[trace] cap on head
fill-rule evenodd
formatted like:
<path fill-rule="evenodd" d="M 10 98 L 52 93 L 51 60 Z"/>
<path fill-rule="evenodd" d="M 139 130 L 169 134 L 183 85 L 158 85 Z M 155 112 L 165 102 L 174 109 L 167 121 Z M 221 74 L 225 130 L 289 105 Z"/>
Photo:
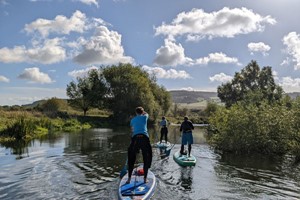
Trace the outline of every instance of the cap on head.
<path fill-rule="evenodd" d="M 141 115 L 144 111 L 143 107 L 137 107 L 135 111 L 136 111 L 137 114 Z"/>

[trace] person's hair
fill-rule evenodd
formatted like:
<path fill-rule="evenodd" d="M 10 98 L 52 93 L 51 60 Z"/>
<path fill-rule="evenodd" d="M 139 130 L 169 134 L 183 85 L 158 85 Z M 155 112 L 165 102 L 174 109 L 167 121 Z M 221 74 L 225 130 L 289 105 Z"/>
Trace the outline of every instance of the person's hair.
<path fill-rule="evenodd" d="M 143 107 L 137 107 L 135 111 L 136 111 L 137 114 L 141 115 L 144 111 Z"/>
<path fill-rule="evenodd" d="M 162 119 L 163 120 L 166 118 L 163 116 Z"/>
<path fill-rule="evenodd" d="M 188 117 L 186 116 L 185 115 L 184 120 L 188 120 Z"/>

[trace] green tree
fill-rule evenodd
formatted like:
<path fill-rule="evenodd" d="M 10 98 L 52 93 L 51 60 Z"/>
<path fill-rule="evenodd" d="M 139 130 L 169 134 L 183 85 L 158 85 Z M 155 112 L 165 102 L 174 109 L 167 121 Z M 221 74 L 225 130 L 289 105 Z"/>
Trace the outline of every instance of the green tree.
<path fill-rule="evenodd" d="M 155 78 L 150 78 L 148 73 L 142 70 L 140 66 L 133 66 L 130 64 L 121 64 L 117 65 L 114 65 L 103 69 L 103 74 L 107 83 L 107 87 L 109 88 L 107 96 L 107 105 L 109 109 L 113 112 L 113 118 L 120 124 L 128 123 L 131 116 L 135 115 L 134 111 L 137 106 L 143 106 L 145 110 L 149 113 L 152 119 L 158 116 L 159 112 L 163 107 L 164 111 L 169 109 L 166 102 L 168 102 L 163 100 L 168 98 L 168 94 L 163 87 L 158 86 L 156 83 Z"/>
<path fill-rule="evenodd" d="M 54 98 L 48 99 L 45 103 L 44 102 L 41 106 L 42 111 L 48 115 L 49 116 L 54 116 L 61 110 L 66 108 L 67 106 L 67 104 L 65 100 L 56 98 L 57 97 L 52 97 Z"/>
<path fill-rule="evenodd" d="M 89 71 L 88 75 L 84 77 L 78 77 L 77 80 L 77 84 L 75 81 L 71 81 L 67 86 L 67 95 L 70 99 L 69 100 L 70 105 L 75 108 L 79 109 L 83 111 L 85 116 L 89 108 L 96 107 L 101 108 L 104 104 L 104 99 L 107 92 L 107 89 L 105 80 L 102 74 L 101 70 L 98 70 L 94 69 L 90 71 Z"/>
<path fill-rule="evenodd" d="M 251 61 L 246 67 L 241 70 L 241 72 L 236 72 L 234 77 L 232 81 L 225 83 L 218 87 L 217 92 L 218 92 L 218 96 L 221 100 L 221 101 L 225 103 L 226 107 L 229 107 L 237 102 L 246 100 L 249 104 L 249 102 L 256 104 L 259 104 L 263 100 L 267 100 L 270 104 L 281 99 L 283 94 L 282 88 L 275 83 L 272 73 L 272 69 L 268 66 L 261 69 L 260 68 L 256 61 Z"/>

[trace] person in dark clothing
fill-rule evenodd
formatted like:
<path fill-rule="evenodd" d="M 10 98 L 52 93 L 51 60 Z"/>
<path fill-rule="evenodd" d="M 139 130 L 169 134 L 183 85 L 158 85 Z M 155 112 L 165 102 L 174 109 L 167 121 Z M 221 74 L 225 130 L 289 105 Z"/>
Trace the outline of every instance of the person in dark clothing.
<path fill-rule="evenodd" d="M 193 139 L 192 130 L 194 130 L 194 128 L 193 124 L 190 120 L 189 121 L 187 116 L 185 116 L 183 121 L 180 127 L 180 131 L 182 132 L 182 138 L 180 154 L 184 155 L 184 145 L 187 145 L 188 143 L 188 156 L 190 156 L 192 146 L 191 148 L 191 146 L 193 143 Z"/>
<path fill-rule="evenodd" d="M 167 135 L 168 133 L 168 126 L 167 128 L 168 123 L 165 117 L 163 115 L 162 120 L 160 123 L 161 130 L 159 131 L 161 132 L 160 143 L 162 142 L 163 138 L 165 138 L 165 142 L 167 143 L 168 139 Z"/>
<path fill-rule="evenodd" d="M 152 160 L 152 148 L 150 143 L 149 136 L 147 128 L 148 113 L 146 113 L 142 107 L 137 107 L 136 110 L 136 116 L 132 119 L 131 120 L 130 124 L 132 132 L 130 145 L 128 149 L 128 179 L 125 183 L 130 183 L 133 170 L 135 161 L 136 161 L 136 155 L 139 151 L 141 148 L 142 152 L 143 158 L 144 182 L 147 182 L 147 178 L 148 170 L 151 166 Z"/>

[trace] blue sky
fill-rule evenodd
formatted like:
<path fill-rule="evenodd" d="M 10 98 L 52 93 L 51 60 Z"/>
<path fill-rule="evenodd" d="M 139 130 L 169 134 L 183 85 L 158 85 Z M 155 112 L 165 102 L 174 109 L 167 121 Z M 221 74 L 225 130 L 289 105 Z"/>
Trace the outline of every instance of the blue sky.
<path fill-rule="evenodd" d="M 217 86 L 224 82 L 231 80 L 235 72 L 239 71 L 252 60 L 256 60 L 260 66 L 271 66 L 273 70 L 276 81 L 284 88 L 285 92 L 300 92 L 300 28 L 299 24 L 300 12 L 297 10 L 300 6 L 299 0 L 261 0 L 257 1 L 249 0 L 153 0 L 149 1 L 143 0 L 0 0 L 0 105 L 20 105 L 30 103 L 34 101 L 53 97 L 66 98 L 66 85 L 78 76 L 84 76 L 90 69 L 101 66 L 128 62 L 134 65 L 141 65 L 143 69 L 156 75 L 158 84 L 163 86 L 168 90 L 181 89 L 207 91 L 216 91 Z"/>

